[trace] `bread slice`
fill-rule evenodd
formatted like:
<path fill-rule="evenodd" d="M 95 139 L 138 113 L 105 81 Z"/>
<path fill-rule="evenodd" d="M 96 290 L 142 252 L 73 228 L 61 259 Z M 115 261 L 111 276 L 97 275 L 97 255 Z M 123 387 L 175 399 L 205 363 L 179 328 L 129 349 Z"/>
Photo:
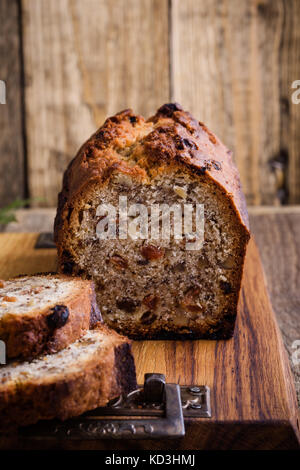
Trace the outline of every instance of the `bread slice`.
<path fill-rule="evenodd" d="M 93 282 L 60 274 L 48 275 L 41 274 L 33 276 L 24 276 L 0 282 L 0 338 L 6 345 L 6 358 L 31 358 L 41 354 L 52 353 L 61 350 L 80 337 L 91 327 L 101 320 L 101 315 L 96 302 Z"/>
<path fill-rule="evenodd" d="M 117 334 L 103 325 L 99 325 L 94 329 L 89 331 L 82 337 L 63 350 L 54 354 L 39 357 L 30 362 L 17 362 L 0 368 L 0 427 L 2 431 L 20 426 L 32 424 L 41 419 L 48 419 L 57 418 L 62 420 L 79 415 L 84 412 L 106 404 L 110 400 L 124 393 L 126 394 L 137 388 L 134 363 L 129 340 Z"/>
<path fill-rule="evenodd" d="M 204 124 L 197 121 L 177 104 L 171 103 L 161 107 L 153 117 L 147 120 L 128 109 L 112 117 L 83 145 L 65 173 L 55 224 L 55 240 L 57 244 L 60 270 L 67 273 L 82 273 L 93 278 L 96 286 L 97 300 L 105 322 L 116 330 L 136 339 L 149 338 L 229 338 L 233 333 L 246 248 L 249 237 L 248 215 L 238 173 L 232 159 L 232 154 Z M 118 208 L 121 195 L 126 196 L 128 208 L 135 203 L 144 204 L 148 208 L 153 204 L 180 205 L 183 214 L 183 204 L 204 204 L 204 243 L 200 250 L 187 250 L 187 239 L 150 239 L 133 238 L 129 233 L 126 239 L 119 238 L 120 226 L 117 218 L 115 239 L 98 239 L 97 228 L 101 218 L 97 208 L 104 202 Z"/>

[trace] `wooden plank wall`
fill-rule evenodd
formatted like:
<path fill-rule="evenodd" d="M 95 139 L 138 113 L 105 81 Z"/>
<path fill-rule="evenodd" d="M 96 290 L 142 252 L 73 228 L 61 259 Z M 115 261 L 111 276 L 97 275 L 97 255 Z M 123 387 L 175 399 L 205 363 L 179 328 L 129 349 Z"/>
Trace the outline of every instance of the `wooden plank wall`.
<path fill-rule="evenodd" d="M 0 207 L 4 206 L 17 198 L 23 198 L 26 194 L 25 167 L 25 158 L 23 134 L 22 75 L 21 45 L 19 16 L 19 6 L 17 0 L 0 0 L 0 79 L 4 81 L 6 92 L 6 104 L 0 104 L 0 170 L 1 174 L 0 195 Z"/>
<path fill-rule="evenodd" d="M 61 184 L 61 173 L 78 148 L 104 120 L 106 116 L 130 106 L 147 114 L 169 98 L 168 27 L 168 6 L 166 0 L 108 0 L 42 1 L 24 0 L 22 4 L 24 16 L 23 26 L 24 42 L 26 97 L 26 125 L 28 140 L 29 189 L 32 195 L 46 197 L 48 205 L 55 205 L 57 201 L 57 193 Z"/>
<path fill-rule="evenodd" d="M 63 169 L 81 144 L 107 116 L 129 106 L 148 117 L 164 102 L 176 100 L 209 126 L 233 150 L 249 205 L 300 203 L 300 106 L 292 103 L 292 82 L 300 78 L 300 31 L 298 24 L 300 17 L 299 0 L 18 0 L 1 0 L 0 12 L 8 17 L 5 27 L 5 37 L 14 38 L 14 47 L 1 45 L 0 77 L 12 57 L 19 59 L 19 44 L 23 44 L 24 70 L 24 115 L 26 134 L 25 142 L 21 135 L 22 99 L 14 100 L 16 127 L 16 140 L 11 137 L 11 121 L 1 115 L 5 105 L 1 105 L 0 126 L 4 119 L 4 137 L 0 136 L 1 169 L 15 161 L 5 183 L 1 185 L 2 193 L 15 186 L 20 193 L 27 182 L 30 197 L 43 197 L 42 205 L 55 206 Z M 14 75 L 20 77 L 20 63 L 16 59 Z M 17 38 L 18 24 L 21 24 L 22 38 Z M 24 180 L 24 166 L 29 176 Z M 22 179 L 15 184 L 16 175 Z M 10 10 L 3 13 L 3 5 Z M 17 194 L 12 190 L 11 198 Z"/>
<path fill-rule="evenodd" d="M 296 130 L 300 123 L 300 107 L 291 103 L 291 84 L 300 74 L 300 37 L 298 23 L 300 16 L 300 1 L 258 0 L 201 1 L 189 0 L 172 0 L 172 74 L 174 78 L 173 95 L 217 133 L 234 152 L 241 176 L 248 203 L 255 205 L 289 201 L 293 203 L 299 202 L 300 190 L 300 133 Z"/>

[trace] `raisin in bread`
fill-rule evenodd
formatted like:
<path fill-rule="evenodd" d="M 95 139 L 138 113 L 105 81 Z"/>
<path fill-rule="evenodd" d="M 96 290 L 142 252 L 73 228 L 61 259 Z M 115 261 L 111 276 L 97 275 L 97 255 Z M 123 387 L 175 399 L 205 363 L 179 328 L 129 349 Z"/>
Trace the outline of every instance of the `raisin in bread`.
<path fill-rule="evenodd" d="M 177 104 L 163 105 L 148 121 L 128 109 L 106 120 L 104 124 L 81 148 L 65 172 L 55 223 L 55 240 L 57 244 L 60 270 L 66 273 L 82 273 L 95 280 L 97 300 L 105 322 L 116 330 L 136 339 L 149 338 L 229 338 L 233 333 L 246 247 L 249 238 L 248 215 L 237 169 L 233 162 L 231 153 L 203 123 L 197 121 Z M 135 239 L 131 237 L 99 240 L 96 230 L 100 220 L 98 206 L 104 203 L 118 207 L 120 196 L 126 196 L 128 208 L 134 203 L 151 204 L 204 204 L 204 242 L 201 250 L 186 250 L 186 239 L 178 240 L 173 236 L 168 240 Z"/>
<path fill-rule="evenodd" d="M 126 394 L 137 388 L 134 362 L 129 341 L 103 325 L 98 324 L 93 330 L 87 331 L 85 335 L 60 352 L 39 357 L 30 362 L 16 362 L 0 367 L 0 428 L 2 432 L 24 425 L 35 424 L 38 420 L 57 418 L 62 420 L 79 415 L 86 411 L 105 405 L 108 401 L 124 393 Z"/>
<path fill-rule="evenodd" d="M 11 358 L 28 358 L 43 354 L 56 352 L 64 348 L 84 334 L 87 330 L 101 320 L 101 315 L 97 305 L 93 283 L 94 282 L 64 275 L 42 275 L 24 276 L 0 282 L 0 339 L 6 344 L 6 357 Z"/>

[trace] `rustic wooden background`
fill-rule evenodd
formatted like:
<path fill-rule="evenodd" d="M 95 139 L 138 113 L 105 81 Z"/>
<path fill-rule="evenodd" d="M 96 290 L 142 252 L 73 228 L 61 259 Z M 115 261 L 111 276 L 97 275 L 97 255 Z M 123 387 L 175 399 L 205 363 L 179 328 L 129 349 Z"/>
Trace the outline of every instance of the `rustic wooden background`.
<path fill-rule="evenodd" d="M 292 82 L 300 78 L 300 0 L 0 0 L 0 79 L 5 80 L 7 89 L 7 105 L 0 105 L 0 207 L 19 197 L 44 198 L 34 201 L 36 205 L 55 206 L 63 170 L 83 141 L 104 121 L 105 117 L 128 106 L 148 117 L 164 102 L 176 100 L 215 131 L 234 153 L 248 202 L 252 205 L 300 204 L 300 106 L 292 103 Z"/>

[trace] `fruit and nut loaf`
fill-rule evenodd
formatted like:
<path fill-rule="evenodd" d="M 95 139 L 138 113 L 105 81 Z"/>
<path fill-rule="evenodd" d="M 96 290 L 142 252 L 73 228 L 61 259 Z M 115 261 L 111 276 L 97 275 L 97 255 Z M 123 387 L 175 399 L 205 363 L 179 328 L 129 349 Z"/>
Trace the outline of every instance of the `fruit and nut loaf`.
<path fill-rule="evenodd" d="M 127 109 L 109 118 L 81 148 L 66 170 L 55 222 L 55 240 L 57 244 L 60 270 L 65 273 L 92 278 L 95 283 L 98 303 L 105 322 L 118 331 L 135 338 L 228 338 L 233 334 L 249 230 L 247 211 L 238 173 L 230 152 L 215 135 L 176 103 L 170 103 L 161 107 L 154 116 L 147 120 Z M 126 196 L 128 206 L 138 203 L 148 206 L 166 204 L 170 207 L 174 204 L 204 205 L 204 242 L 200 250 L 186 250 L 187 239 L 134 239 L 131 234 L 125 239 L 99 239 L 96 231 L 100 218 L 97 212 L 98 205 L 104 203 L 118 207 L 120 196 Z"/>
<path fill-rule="evenodd" d="M 94 329 L 88 331 L 80 338 L 59 352 L 38 357 L 29 362 L 14 362 L 0 368 L 0 432 L 7 432 L 13 430 L 18 427 L 35 423 L 41 419 L 48 419 L 57 418 L 62 420 L 79 415 L 89 410 L 106 405 L 108 401 L 122 394 L 127 394 L 137 388 L 134 362 L 129 340 L 108 329 L 105 325 L 98 324 Z"/>
<path fill-rule="evenodd" d="M 93 282 L 91 281 L 59 274 L 24 276 L 0 282 L 0 338 L 6 345 L 6 358 L 27 359 L 42 354 L 54 353 L 66 347 L 83 335 L 98 322 L 102 320 L 100 312 L 97 305 Z"/>

